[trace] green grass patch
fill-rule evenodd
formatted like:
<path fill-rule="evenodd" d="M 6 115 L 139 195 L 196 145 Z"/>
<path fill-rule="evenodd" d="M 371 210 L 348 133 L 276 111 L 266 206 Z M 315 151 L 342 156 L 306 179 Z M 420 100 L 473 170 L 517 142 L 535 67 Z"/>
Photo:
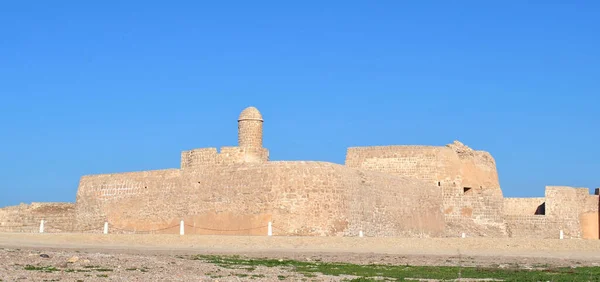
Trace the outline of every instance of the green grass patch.
<path fill-rule="evenodd" d="M 387 265 L 362 265 L 342 263 L 307 262 L 291 260 L 263 259 L 247 259 L 234 256 L 197 255 L 191 258 L 204 261 L 226 268 L 244 268 L 260 266 L 285 268 L 303 274 L 307 277 L 314 277 L 315 273 L 337 276 L 344 275 L 356 276 L 357 278 L 351 281 L 374 281 L 376 277 L 382 279 L 403 280 L 407 278 L 424 279 L 438 279 L 477 278 L 481 279 L 486 278 L 501 279 L 507 281 L 551 281 L 555 282 L 564 281 L 599 281 L 600 273 L 600 267 L 580 267 L 572 268 L 568 267 L 550 268 L 529 270 L 520 268 L 516 265 L 510 268 L 484 267 L 433 266 Z M 279 279 L 285 279 L 285 276 L 278 276 Z"/>
<path fill-rule="evenodd" d="M 47 272 L 49 273 L 59 271 L 61 271 L 55 267 L 51 266 L 39 266 L 27 265 L 23 268 L 26 270 L 33 271 Z"/>

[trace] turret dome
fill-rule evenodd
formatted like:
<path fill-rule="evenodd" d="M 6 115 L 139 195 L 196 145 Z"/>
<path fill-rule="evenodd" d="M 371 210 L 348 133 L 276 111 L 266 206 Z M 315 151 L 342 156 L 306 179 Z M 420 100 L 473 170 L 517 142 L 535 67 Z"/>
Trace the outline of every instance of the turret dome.
<path fill-rule="evenodd" d="M 261 114 L 258 109 L 252 106 L 244 109 L 241 113 L 238 119 L 238 121 L 245 120 L 256 120 L 263 121 L 262 115 Z"/>

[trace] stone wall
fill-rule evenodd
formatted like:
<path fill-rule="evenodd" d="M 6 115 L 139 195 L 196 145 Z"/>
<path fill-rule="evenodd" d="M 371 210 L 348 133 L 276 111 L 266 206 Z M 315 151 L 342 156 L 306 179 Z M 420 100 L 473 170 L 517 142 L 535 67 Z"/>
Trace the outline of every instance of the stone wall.
<path fill-rule="evenodd" d="M 216 148 L 203 148 L 184 151 L 181 154 L 181 168 L 191 168 L 201 166 L 219 165 L 236 164 L 254 162 L 267 162 L 269 159 L 269 152 L 266 148 L 243 147 L 222 147 L 220 154 Z"/>
<path fill-rule="evenodd" d="M 600 239 L 600 199 L 598 194 L 594 195 L 585 195 L 582 210 L 580 216 L 580 223 L 582 230 L 582 239 Z"/>
<path fill-rule="evenodd" d="M 565 238 L 600 239 L 600 220 L 599 216 L 600 200 L 597 195 L 590 195 L 588 188 L 577 188 L 565 186 L 546 186 L 546 198 L 505 198 L 505 217 L 510 237 L 539 238 L 558 238 L 562 229 Z"/>
<path fill-rule="evenodd" d="M 597 224 L 598 212 L 599 207 L 597 195 L 589 195 L 589 188 L 577 188 L 565 186 L 546 186 L 546 215 L 556 223 L 556 229 L 564 230 L 565 238 L 586 238 L 593 237 L 598 238 L 597 234 L 598 232 Z"/>
<path fill-rule="evenodd" d="M 15 206 L 11 206 L 0 209 L 0 232 L 17 232 L 38 233 L 41 220 L 45 220 L 45 232 L 55 233 L 58 232 L 70 232 L 73 228 L 74 218 L 74 204 L 70 203 L 34 203 L 30 204 L 23 204 Z"/>
<path fill-rule="evenodd" d="M 423 181 L 438 186 L 438 192 L 443 201 L 444 212 L 449 234 L 459 234 L 463 232 L 468 232 L 473 236 L 506 236 L 506 226 L 503 219 L 504 202 L 496 168 L 495 161 L 489 153 L 482 151 L 476 151 L 455 140 L 454 143 L 444 146 L 391 146 L 359 147 L 349 148 L 346 157 L 346 165 L 350 167 L 386 173 Z"/>
<path fill-rule="evenodd" d="M 532 197 L 530 198 L 504 198 L 504 214 L 507 215 L 545 215 L 545 198 L 541 197 Z"/>
<path fill-rule="evenodd" d="M 444 146 L 407 146 L 403 145 L 395 146 L 355 147 L 347 149 L 345 166 L 383 172 L 427 181 L 438 186 L 465 187 L 485 189 L 491 189 L 501 194 L 500 187 L 495 161 L 489 153 L 482 151 L 476 151 L 455 140 L 455 143 Z"/>
<path fill-rule="evenodd" d="M 505 216 L 509 237 L 540 239 L 548 239 L 552 238 L 557 239 L 559 238 L 560 231 L 556 230 L 555 223 L 545 215 L 521 215 L 511 214 Z"/>
<path fill-rule="evenodd" d="M 181 168 L 162 170 L 82 176 L 77 194 L 76 204 L 32 204 L 0 209 L 0 231 L 34 232 L 42 218 L 48 220 L 48 231 L 69 230 L 77 232 L 102 232 L 104 223 L 108 222 L 111 233 L 178 233 L 180 219 L 186 223 L 186 233 L 207 234 L 266 235 L 268 221 L 273 223 L 275 235 L 322 236 L 357 236 L 361 230 L 367 236 L 394 236 L 413 237 L 458 236 L 463 232 L 469 236 L 553 238 L 562 229 L 566 238 L 600 238 L 599 195 L 589 195 L 586 188 L 547 187 L 545 198 L 503 199 L 494 158 L 488 152 L 474 150 L 457 141 L 445 146 L 385 146 L 348 148 L 345 166 L 322 162 L 269 162 L 269 151 L 263 147 L 263 117 L 256 107 L 248 107 L 241 112 L 238 121 L 238 147 L 204 148 L 181 152 Z"/>
<path fill-rule="evenodd" d="M 552 221 L 556 222 L 556 226 L 559 230 L 563 230 L 565 238 L 581 238 L 582 235 L 580 226 L 580 221 L 579 217 L 582 212 L 582 205 L 589 194 L 589 190 L 586 188 L 576 188 L 564 186 L 547 186 L 545 191 L 546 205 L 545 203 L 546 214 Z"/>
<path fill-rule="evenodd" d="M 177 233 L 179 221 L 183 219 L 188 227 L 185 233 L 204 234 L 265 235 L 268 221 L 273 221 L 274 235 L 323 236 L 357 236 L 362 229 L 366 236 L 440 236 L 444 230 L 444 223 L 441 211 L 441 200 L 434 185 L 391 175 L 348 168 L 342 165 L 320 162 L 269 162 L 213 166 L 201 166 L 179 170 L 169 170 L 86 176 L 81 179 L 77 200 L 77 222 L 79 226 L 100 226 L 104 221 L 108 221 L 112 230 L 133 230 L 142 231 L 155 230 L 159 233 Z"/>

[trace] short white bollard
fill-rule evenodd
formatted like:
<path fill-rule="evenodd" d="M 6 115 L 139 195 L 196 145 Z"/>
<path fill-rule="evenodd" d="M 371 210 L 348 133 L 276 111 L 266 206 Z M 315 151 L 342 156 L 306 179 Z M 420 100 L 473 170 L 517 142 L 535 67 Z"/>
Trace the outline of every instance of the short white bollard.
<path fill-rule="evenodd" d="M 41 220 L 39 229 L 39 233 L 44 233 L 44 220 Z"/>
<path fill-rule="evenodd" d="M 363 237 L 364 235 L 362 230 L 360 230 L 359 233 L 359 237 Z"/>
<path fill-rule="evenodd" d="M 564 239 L 564 235 L 563 230 L 560 230 L 560 238 L 561 240 Z"/>
<path fill-rule="evenodd" d="M 268 236 L 272 236 L 272 222 L 268 222 Z"/>
<path fill-rule="evenodd" d="M 466 238 L 466 234 L 464 233 L 462 233 L 462 238 Z"/>
<path fill-rule="evenodd" d="M 180 235 L 184 235 L 184 222 L 185 221 L 181 220 L 180 225 Z"/>
<path fill-rule="evenodd" d="M 108 222 L 105 222 L 104 224 L 104 228 L 103 232 L 104 234 L 108 234 Z"/>

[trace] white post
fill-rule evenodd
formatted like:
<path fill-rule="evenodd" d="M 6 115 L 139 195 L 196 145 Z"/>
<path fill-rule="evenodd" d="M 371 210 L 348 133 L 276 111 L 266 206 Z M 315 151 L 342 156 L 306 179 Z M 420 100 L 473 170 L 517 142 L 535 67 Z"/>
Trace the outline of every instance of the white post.
<path fill-rule="evenodd" d="M 103 232 L 104 234 L 108 234 L 108 222 L 105 222 L 104 225 L 104 231 Z"/>
<path fill-rule="evenodd" d="M 268 236 L 272 236 L 272 222 L 269 221 L 268 224 Z"/>
<path fill-rule="evenodd" d="M 359 233 L 359 237 L 363 237 L 364 235 L 362 230 L 360 230 Z"/>
<path fill-rule="evenodd" d="M 563 230 L 560 230 L 560 238 L 561 240 L 564 239 L 564 235 Z"/>
<path fill-rule="evenodd" d="M 462 238 L 466 238 L 466 234 L 464 233 L 462 233 Z"/>
<path fill-rule="evenodd" d="M 180 225 L 180 235 L 184 235 L 184 222 L 185 221 L 181 220 Z"/>
<path fill-rule="evenodd" d="M 44 233 L 44 220 L 41 220 L 39 230 L 40 233 Z"/>

